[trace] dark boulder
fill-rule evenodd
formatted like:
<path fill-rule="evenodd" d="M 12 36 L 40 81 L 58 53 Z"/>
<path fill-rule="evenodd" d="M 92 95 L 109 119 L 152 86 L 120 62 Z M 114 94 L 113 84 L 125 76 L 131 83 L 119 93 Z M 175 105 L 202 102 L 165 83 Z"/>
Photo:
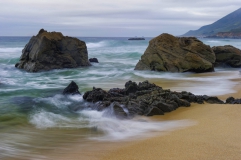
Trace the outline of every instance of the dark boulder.
<path fill-rule="evenodd" d="M 241 50 L 237 48 L 230 45 L 226 45 L 224 46 L 216 46 L 212 47 L 212 49 L 214 52 L 216 56 L 216 59 L 215 66 L 224 67 L 228 66 L 231 67 L 241 67 Z"/>
<path fill-rule="evenodd" d="M 95 102 L 107 100 L 109 96 L 109 94 L 107 92 L 100 88 L 93 88 L 93 90 L 91 91 L 87 91 L 83 96 L 83 97 L 86 101 L 95 103 Z"/>
<path fill-rule="evenodd" d="M 121 119 L 126 118 L 128 117 L 127 113 L 126 113 L 119 103 L 113 102 L 111 105 L 111 106 L 113 109 L 114 114 L 116 117 Z"/>
<path fill-rule="evenodd" d="M 206 103 L 215 104 L 224 104 L 224 102 L 216 97 L 212 97 L 205 95 L 203 97 L 204 101 L 208 102 Z"/>
<path fill-rule="evenodd" d="M 236 99 L 232 97 L 230 97 L 226 99 L 226 104 L 241 104 L 241 99 Z"/>
<path fill-rule="evenodd" d="M 226 100 L 227 105 L 228 104 L 233 104 L 231 103 L 235 101 L 235 98 L 233 97 L 228 97 Z"/>
<path fill-rule="evenodd" d="M 98 63 L 99 63 L 98 59 L 96 58 L 91 58 L 90 57 L 89 62 Z"/>
<path fill-rule="evenodd" d="M 138 89 L 138 87 L 136 83 L 137 82 L 128 81 L 127 83 L 126 81 L 125 87 L 125 91 L 127 95 L 131 93 L 135 93 Z"/>
<path fill-rule="evenodd" d="M 90 64 L 88 59 L 88 55 L 87 48 L 85 42 L 73 37 L 64 36 L 59 32 L 48 32 L 43 29 L 41 29 L 37 35 L 38 36 L 33 36 L 22 51 L 22 56 L 21 54 L 20 61 L 14 66 L 16 67 L 30 72 L 47 71 L 52 69 L 71 68 L 75 68 L 81 66 L 89 66 Z"/>
<path fill-rule="evenodd" d="M 64 89 L 63 94 L 67 95 L 68 94 L 75 95 L 76 94 L 80 94 L 78 85 L 73 81 Z"/>
<path fill-rule="evenodd" d="M 204 44 L 196 38 L 192 37 L 175 37 L 169 34 L 164 33 L 150 41 L 145 53 L 141 56 L 141 60 L 137 64 L 135 67 L 135 70 L 146 70 L 176 72 L 207 72 L 214 71 L 215 55 L 210 46 Z"/>
<path fill-rule="evenodd" d="M 151 107 L 146 115 L 147 116 L 160 115 L 164 115 L 164 112 L 158 108 L 156 107 L 152 107 L 152 109 Z"/>
<path fill-rule="evenodd" d="M 152 104 L 164 112 L 170 112 L 176 109 L 178 106 L 177 106 L 172 103 L 166 103 L 162 101 L 160 101 L 158 102 L 154 104 Z"/>

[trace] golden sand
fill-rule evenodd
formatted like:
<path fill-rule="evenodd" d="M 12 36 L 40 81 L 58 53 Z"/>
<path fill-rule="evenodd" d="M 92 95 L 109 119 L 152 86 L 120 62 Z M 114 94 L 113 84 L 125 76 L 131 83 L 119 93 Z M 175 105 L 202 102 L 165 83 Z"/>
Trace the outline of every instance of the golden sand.
<path fill-rule="evenodd" d="M 199 104 L 193 104 L 189 108 L 182 107 L 170 113 L 166 113 L 164 116 L 155 116 L 151 119 L 158 121 L 180 120 L 187 119 L 197 123 L 195 125 L 163 134 L 151 138 L 134 141 L 124 142 L 102 142 L 100 143 L 96 142 L 86 147 L 80 147 L 76 146 L 68 153 L 59 153 L 56 155 L 51 155 L 52 159 L 68 159 L 72 160 L 76 159 L 80 160 L 91 159 L 114 160 L 241 160 L 241 105 Z M 219 96 L 220 98 L 225 99 L 230 96 L 237 98 L 241 98 L 241 89 L 238 85 L 234 87 L 238 93 Z M 236 82 L 241 82 L 241 79 L 235 79 Z"/>
<path fill-rule="evenodd" d="M 240 117 L 241 109 L 241 105 L 222 105 L 212 104 L 199 105 L 195 104 L 188 108 L 180 108 L 173 112 L 167 114 L 162 117 L 158 115 L 152 118 L 156 120 L 170 120 L 189 119 L 197 122 L 197 124 L 191 127 L 171 132 L 169 134 L 156 137 L 141 141 L 129 146 L 124 147 L 111 152 L 102 159 L 111 160 L 113 159 L 118 160 L 130 159 L 128 160 L 160 160 L 158 159 L 167 160 L 210 160 L 241 160 L 241 115 Z"/>

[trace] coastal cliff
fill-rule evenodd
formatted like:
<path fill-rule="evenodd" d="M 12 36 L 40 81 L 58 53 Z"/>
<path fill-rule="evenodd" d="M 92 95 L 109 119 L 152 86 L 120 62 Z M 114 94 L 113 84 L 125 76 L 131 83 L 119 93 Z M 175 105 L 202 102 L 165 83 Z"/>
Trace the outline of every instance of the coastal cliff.
<path fill-rule="evenodd" d="M 181 36 L 188 36 L 203 37 L 222 38 L 241 38 L 241 8 L 240 8 L 235 11 L 229 14 L 213 23 L 208 25 L 203 26 L 197 30 L 191 30 Z"/>
<path fill-rule="evenodd" d="M 241 32 L 219 32 L 216 34 L 211 36 L 207 36 L 207 38 L 237 38 L 237 39 L 241 38 Z"/>

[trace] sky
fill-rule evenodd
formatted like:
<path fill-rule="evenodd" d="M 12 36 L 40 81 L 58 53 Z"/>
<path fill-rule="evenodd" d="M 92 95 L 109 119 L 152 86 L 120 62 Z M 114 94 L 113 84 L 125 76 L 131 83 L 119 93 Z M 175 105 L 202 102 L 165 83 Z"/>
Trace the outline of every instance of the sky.
<path fill-rule="evenodd" d="M 31 36 L 36 35 L 41 28 L 43 28 L 48 31 L 57 31 L 69 36 L 88 37 L 131 37 L 135 36 L 154 37 L 159 35 L 162 33 L 169 33 L 177 36 L 185 33 L 190 30 L 195 30 L 204 25 L 210 24 L 241 7 L 241 0 L 201 0 L 197 1 L 193 0 L 0 0 L 0 36 Z"/>

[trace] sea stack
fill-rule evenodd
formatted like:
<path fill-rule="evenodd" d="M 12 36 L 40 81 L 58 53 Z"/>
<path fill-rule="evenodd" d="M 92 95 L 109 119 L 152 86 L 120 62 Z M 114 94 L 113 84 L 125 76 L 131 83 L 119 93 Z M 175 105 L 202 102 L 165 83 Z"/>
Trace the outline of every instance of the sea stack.
<path fill-rule="evenodd" d="M 141 56 L 141 60 L 137 64 L 135 67 L 135 70 L 146 70 L 176 72 L 207 72 L 214 71 L 214 65 L 216 57 L 213 51 L 210 46 L 203 44 L 201 41 L 194 37 L 175 37 L 172 35 L 164 33 L 150 41 L 145 53 Z"/>
<path fill-rule="evenodd" d="M 73 37 L 63 36 L 61 32 L 48 32 L 42 28 L 37 35 L 32 37 L 25 47 L 22 51 L 22 56 L 21 54 L 20 60 L 15 66 L 15 67 L 26 70 L 26 71 L 30 72 L 47 71 L 52 69 L 71 68 L 75 68 L 81 66 L 90 66 L 90 63 L 88 59 L 88 55 L 87 48 L 85 42 Z"/>

